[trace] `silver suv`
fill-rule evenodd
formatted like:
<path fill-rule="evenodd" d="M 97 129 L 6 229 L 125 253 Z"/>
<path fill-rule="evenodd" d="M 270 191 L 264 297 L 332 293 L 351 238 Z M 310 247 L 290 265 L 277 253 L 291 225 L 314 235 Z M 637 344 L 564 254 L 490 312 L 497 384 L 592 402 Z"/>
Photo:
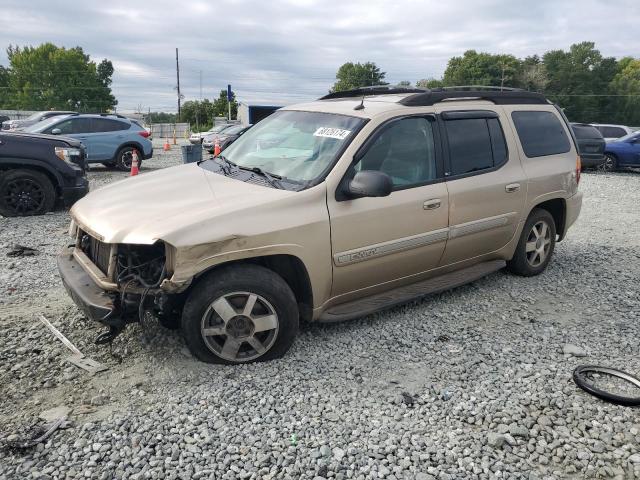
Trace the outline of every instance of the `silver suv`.
<path fill-rule="evenodd" d="M 205 362 L 238 363 L 282 357 L 294 341 L 300 321 L 334 322 L 368 314 L 430 293 L 458 286 L 503 268 L 525 277 L 543 273 L 552 257 L 556 241 L 562 240 L 580 212 L 582 195 L 578 190 L 581 166 L 572 132 L 562 113 L 539 93 L 487 89 L 423 90 L 382 88 L 335 93 L 314 102 L 283 108 L 253 127 L 216 158 L 150 173 L 99 189 L 78 202 L 71 211 L 73 244 L 58 260 L 61 277 L 72 297 L 88 316 L 110 326 L 113 335 L 151 309 L 165 322 L 180 324 L 191 353 Z M 132 208 L 141 197 L 147 200 L 142 208 Z"/>

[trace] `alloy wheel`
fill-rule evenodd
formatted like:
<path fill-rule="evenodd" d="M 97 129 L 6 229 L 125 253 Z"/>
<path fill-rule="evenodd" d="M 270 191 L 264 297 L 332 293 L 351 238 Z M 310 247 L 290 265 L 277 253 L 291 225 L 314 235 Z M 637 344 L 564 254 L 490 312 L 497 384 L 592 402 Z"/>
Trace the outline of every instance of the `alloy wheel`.
<path fill-rule="evenodd" d="M 601 164 L 597 166 L 598 170 L 605 172 L 610 172 L 614 170 L 615 168 L 615 159 L 609 155 L 605 155 L 605 161 Z"/>
<path fill-rule="evenodd" d="M 266 353 L 273 345 L 277 337 L 279 328 L 278 316 L 273 305 L 262 296 L 249 292 L 232 292 L 215 299 L 209 306 L 203 315 L 201 323 L 201 335 L 208 349 L 221 358 L 232 362 L 247 362 L 258 358 Z"/>
<path fill-rule="evenodd" d="M 36 181 L 29 178 L 18 178 L 8 183 L 4 196 L 4 201 L 5 205 L 13 210 L 17 214 L 31 214 L 40 210 L 45 202 L 45 193 L 41 185 Z"/>
<path fill-rule="evenodd" d="M 527 258 L 527 262 L 533 267 L 537 267 L 544 263 L 548 257 L 551 244 L 551 230 L 546 222 L 541 220 L 534 224 L 527 238 L 527 241 L 525 245 L 525 250 Z"/>

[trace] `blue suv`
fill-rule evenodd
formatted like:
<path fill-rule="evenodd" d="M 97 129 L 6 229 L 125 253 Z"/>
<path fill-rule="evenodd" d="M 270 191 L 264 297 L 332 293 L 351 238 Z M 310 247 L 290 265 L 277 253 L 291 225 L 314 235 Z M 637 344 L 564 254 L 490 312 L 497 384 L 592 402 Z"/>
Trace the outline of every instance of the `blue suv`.
<path fill-rule="evenodd" d="M 138 152 L 139 161 L 151 158 L 153 154 L 153 146 L 149 138 L 149 132 L 136 123 L 120 115 L 94 114 L 70 114 L 72 115 L 59 116 L 43 121 L 24 129 L 25 132 L 58 135 L 62 135 L 80 140 L 87 150 L 86 163 L 101 163 L 107 166 L 114 166 L 121 170 L 127 170 L 131 168 L 132 153 L 135 148 Z"/>

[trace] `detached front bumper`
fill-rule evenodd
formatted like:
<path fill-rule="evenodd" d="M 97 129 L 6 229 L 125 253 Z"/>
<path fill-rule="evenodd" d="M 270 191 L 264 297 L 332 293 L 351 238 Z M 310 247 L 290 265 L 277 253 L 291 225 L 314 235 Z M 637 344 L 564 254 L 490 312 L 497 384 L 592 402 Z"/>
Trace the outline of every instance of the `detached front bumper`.
<path fill-rule="evenodd" d="M 57 259 L 58 269 L 63 283 L 68 293 L 79 308 L 91 319 L 109 326 L 117 325 L 123 323 L 117 312 L 116 304 L 114 303 L 115 295 L 109 293 L 98 286 L 75 258 L 72 253 L 74 249 L 68 248 L 59 254 Z"/>

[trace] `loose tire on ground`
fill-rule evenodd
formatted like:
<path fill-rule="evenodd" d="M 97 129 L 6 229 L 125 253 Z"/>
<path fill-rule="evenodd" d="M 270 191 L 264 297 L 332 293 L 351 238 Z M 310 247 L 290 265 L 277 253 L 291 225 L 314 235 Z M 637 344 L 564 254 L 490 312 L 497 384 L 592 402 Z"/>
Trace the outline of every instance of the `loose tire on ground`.
<path fill-rule="evenodd" d="M 131 169 L 132 153 L 135 148 L 130 146 L 126 146 L 119 150 L 116 156 L 115 166 L 118 170 L 125 171 L 130 171 Z M 138 151 L 138 166 L 140 170 L 142 163 L 141 152 L 139 149 L 135 149 Z"/>
<path fill-rule="evenodd" d="M 40 215 L 52 210 L 55 206 L 56 196 L 55 186 L 45 174 L 32 170 L 18 169 L 0 173 L 0 214 L 7 217 Z"/>
<path fill-rule="evenodd" d="M 507 269 L 513 273 L 522 276 L 534 276 L 543 272 L 546 268 L 552 256 L 555 247 L 556 237 L 556 230 L 554 218 L 547 210 L 536 208 L 531 212 L 524 227 L 513 257 L 507 264 Z"/>
<path fill-rule="evenodd" d="M 201 280 L 190 293 L 183 310 L 182 329 L 188 348 L 197 359 L 209 363 L 236 364 L 270 360 L 282 357 L 292 345 L 299 329 L 299 314 L 296 299 L 290 288 L 282 278 L 271 270 L 260 266 L 247 264 L 224 267 L 212 272 Z"/>

